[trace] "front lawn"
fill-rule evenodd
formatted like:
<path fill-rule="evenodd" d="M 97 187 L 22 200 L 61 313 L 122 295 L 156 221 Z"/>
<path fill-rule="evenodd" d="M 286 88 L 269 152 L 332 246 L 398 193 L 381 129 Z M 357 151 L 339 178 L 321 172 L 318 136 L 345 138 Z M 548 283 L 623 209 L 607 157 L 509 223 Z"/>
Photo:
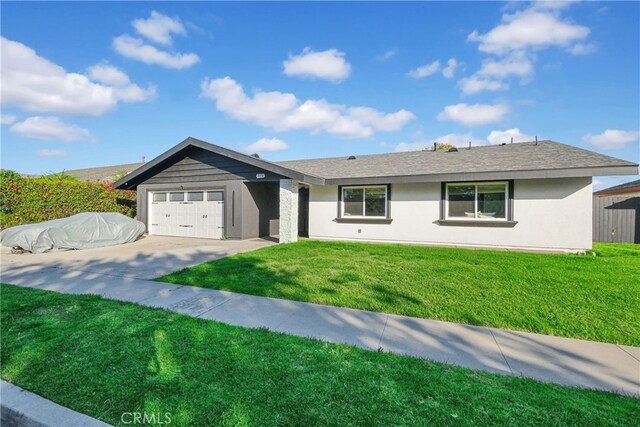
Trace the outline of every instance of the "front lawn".
<path fill-rule="evenodd" d="M 596 255 L 547 254 L 400 245 L 310 241 L 302 241 L 293 244 L 279 245 L 206 263 L 162 277 L 160 281 L 219 289 L 243 293 L 464 323 L 521 330 L 545 334 L 640 346 L 640 246 L 630 244 L 595 244 Z"/>
<path fill-rule="evenodd" d="M 255 329 L 242 328 L 92 296 L 65 295 L 2 284 L 1 317 L 2 327 L 0 361 L 2 378 L 54 401 L 112 424 L 122 424 L 123 412 L 170 413 L 172 426 L 239 425 L 559 425 L 612 426 L 635 425 L 640 408 L 640 400 L 607 393 L 570 388 L 531 380 L 481 372 L 393 354 L 376 352 Z"/>

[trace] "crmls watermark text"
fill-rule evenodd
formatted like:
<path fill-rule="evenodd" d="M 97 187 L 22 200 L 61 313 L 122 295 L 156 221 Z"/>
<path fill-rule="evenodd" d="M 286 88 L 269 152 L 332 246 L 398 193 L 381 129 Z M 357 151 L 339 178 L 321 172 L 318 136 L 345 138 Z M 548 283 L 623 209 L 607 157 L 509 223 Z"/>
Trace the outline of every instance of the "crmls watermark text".
<path fill-rule="evenodd" d="M 141 412 L 124 412 L 121 416 L 121 423 L 129 425 L 166 425 L 171 423 L 172 414 L 168 412 L 163 413 L 157 412 L 153 413 Z"/>

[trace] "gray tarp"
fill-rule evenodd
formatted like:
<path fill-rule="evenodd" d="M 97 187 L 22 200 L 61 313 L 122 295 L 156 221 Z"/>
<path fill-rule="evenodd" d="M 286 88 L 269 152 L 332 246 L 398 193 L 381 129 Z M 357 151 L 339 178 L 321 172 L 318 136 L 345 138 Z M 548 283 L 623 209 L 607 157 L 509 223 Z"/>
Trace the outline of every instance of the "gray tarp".
<path fill-rule="evenodd" d="M 57 219 L 35 224 L 20 225 L 3 230 L 0 234 L 0 242 L 3 246 L 12 247 L 18 247 L 33 253 L 42 253 L 54 249 L 87 249 L 122 244 L 132 242 L 144 233 L 146 227 L 143 223 L 118 213 L 103 213 L 90 212 L 77 214 L 67 218 Z"/>

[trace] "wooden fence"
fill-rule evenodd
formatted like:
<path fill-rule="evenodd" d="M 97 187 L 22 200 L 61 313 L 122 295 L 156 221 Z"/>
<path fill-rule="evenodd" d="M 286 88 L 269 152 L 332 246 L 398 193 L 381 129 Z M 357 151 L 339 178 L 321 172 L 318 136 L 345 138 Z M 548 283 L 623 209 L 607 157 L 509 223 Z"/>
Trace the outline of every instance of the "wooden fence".
<path fill-rule="evenodd" d="M 593 197 L 593 240 L 596 242 L 615 242 L 640 243 L 640 196 L 607 196 L 605 197 Z"/>

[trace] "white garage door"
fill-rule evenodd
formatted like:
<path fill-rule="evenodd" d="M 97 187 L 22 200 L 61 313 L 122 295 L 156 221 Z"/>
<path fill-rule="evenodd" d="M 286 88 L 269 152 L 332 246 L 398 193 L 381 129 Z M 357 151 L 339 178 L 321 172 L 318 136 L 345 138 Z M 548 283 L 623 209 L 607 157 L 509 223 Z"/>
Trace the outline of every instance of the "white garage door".
<path fill-rule="evenodd" d="M 224 214 L 223 191 L 175 191 L 173 192 L 150 192 L 149 197 L 149 235 L 159 235 L 221 239 L 224 231 Z"/>

